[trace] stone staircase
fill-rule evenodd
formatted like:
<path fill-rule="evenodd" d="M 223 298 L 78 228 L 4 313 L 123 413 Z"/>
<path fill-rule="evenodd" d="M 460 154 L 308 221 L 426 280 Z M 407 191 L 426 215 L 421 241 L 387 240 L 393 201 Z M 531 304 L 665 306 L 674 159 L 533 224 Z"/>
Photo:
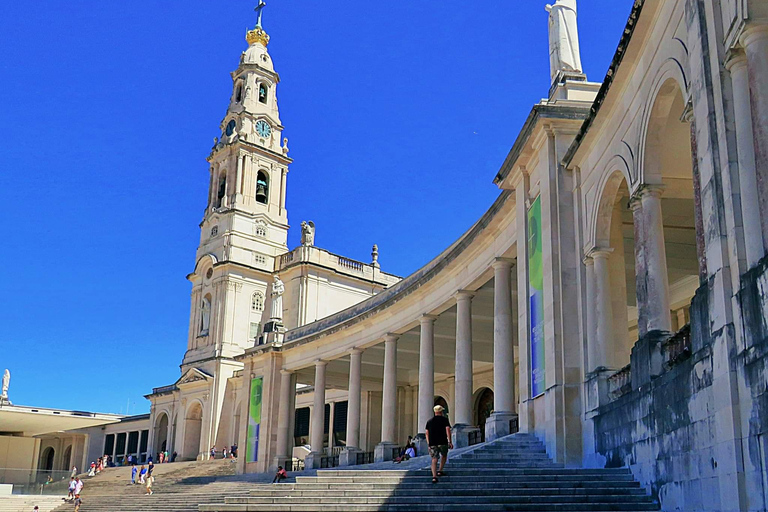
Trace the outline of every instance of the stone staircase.
<path fill-rule="evenodd" d="M 145 485 L 130 485 L 130 468 L 110 468 L 93 478 L 84 480 L 85 484 L 82 494 L 83 503 L 80 512 L 197 512 L 199 504 L 221 502 L 228 496 L 247 496 L 253 485 L 248 476 L 234 477 L 235 464 L 227 459 L 214 461 L 186 462 L 157 465 L 154 471 L 156 480 L 152 490 L 156 493 L 150 496 L 145 496 Z M 74 509 L 72 503 L 63 503 L 59 497 L 57 512 L 70 512 Z"/>
<path fill-rule="evenodd" d="M 448 462 L 445 476 L 436 484 L 432 484 L 429 469 L 394 470 L 335 469 L 318 471 L 316 476 L 298 476 L 295 483 L 254 485 L 249 495 L 228 496 L 221 504 L 208 503 L 199 505 L 200 512 L 313 511 L 333 512 L 406 511 L 540 511 L 544 512 L 597 511 L 646 511 L 659 510 L 658 504 L 642 490 L 627 469 L 566 469 L 548 459 L 543 445 L 533 436 L 516 434 L 465 452 Z"/>
<path fill-rule="evenodd" d="M 9 496 L 0 496 L 0 512 L 32 512 L 34 506 L 38 506 L 41 512 L 50 512 L 63 503 L 60 496 L 42 495 L 11 495 Z"/>

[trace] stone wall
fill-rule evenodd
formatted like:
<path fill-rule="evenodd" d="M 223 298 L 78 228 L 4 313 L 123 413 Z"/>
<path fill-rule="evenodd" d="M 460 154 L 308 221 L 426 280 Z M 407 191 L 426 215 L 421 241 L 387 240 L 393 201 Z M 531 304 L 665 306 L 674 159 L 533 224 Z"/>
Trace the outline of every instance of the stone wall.
<path fill-rule="evenodd" d="M 663 510 L 722 510 L 739 509 L 740 499 L 744 510 L 765 510 L 768 502 L 765 498 L 765 432 L 768 425 L 768 352 L 766 318 L 768 307 L 768 272 L 764 269 L 746 276 L 740 297 L 750 346 L 736 360 L 743 379 L 742 414 L 748 414 L 749 431 L 736 446 L 742 445 L 742 454 L 723 449 L 721 426 L 715 410 L 718 394 L 713 383 L 714 370 L 720 363 L 709 334 L 708 285 L 701 286 L 692 303 L 690 334 L 683 351 L 664 342 L 670 334 L 651 332 L 639 340 L 633 349 L 631 365 L 632 377 L 631 390 L 599 408 L 594 420 L 596 452 L 604 458 L 606 467 L 629 467 L 635 476 L 662 504 Z M 720 485 L 719 481 L 741 464 L 742 456 L 746 495 L 740 495 L 737 485 L 731 490 Z M 734 415 L 740 412 L 736 405 Z"/>

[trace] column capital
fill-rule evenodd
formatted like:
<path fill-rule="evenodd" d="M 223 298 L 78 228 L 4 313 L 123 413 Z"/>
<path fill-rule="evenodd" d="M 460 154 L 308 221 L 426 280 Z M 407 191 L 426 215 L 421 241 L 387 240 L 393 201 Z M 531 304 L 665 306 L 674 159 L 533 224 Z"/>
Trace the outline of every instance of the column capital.
<path fill-rule="evenodd" d="M 458 290 L 454 295 L 454 297 L 457 302 L 470 300 L 474 297 L 476 292 L 475 291 L 465 290 Z"/>
<path fill-rule="evenodd" d="M 589 256 L 594 260 L 601 259 L 606 259 L 614 252 L 614 248 L 595 247 L 589 252 Z"/>
<path fill-rule="evenodd" d="M 732 73 L 733 69 L 741 67 L 746 67 L 747 63 L 747 57 L 745 51 L 741 48 L 730 48 L 726 54 L 724 65 L 727 71 Z"/>
<path fill-rule="evenodd" d="M 768 39 L 768 24 L 762 23 L 750 23 L 752 24 L 747 24 L 739 39 L 739 41 L 744 48 L 755 42 L 764 39 Z"/>
<path fill-rule="evenodd" d="M 631 200 L 637 199 L 641 200 L 646 197 L 654 197 L 659 198 L 662 196 L 663 192 L 666 187 L 664 185 L 656 184 L 645 184 L 641 185 L 632 197 Z"/>
<path fill-rule="evenodd" d="M 590 250 L 583 258 L 582 261 L 585 266 L 592 266 L 594 265 L 594 261 Z"/>
<path fill-rule="evenodd" d="M 293 371 L 285 369 L 281 369 L 280 371 L 281 375 L 285 376 L 289 376 L 293 374 Z"/>
<path fill-rule="evenodd" d="M 421 325 L 432 323 L 436 320 L 437 320 L 438 316 L 436 315 L 426 314 L 422 314 L 419 320 L 419 321 Z"/>
<path fill-rule="evenodd" d="M 515 262 L 515 260 L 511 258 L 497 257 L 491 265 L 491 267 L 495 270 L 507 268 L 511 269 Z"/>
<path fill-rule="evenodd" d="M 397 342 L 400 336 L 398 334 L 388 333 L 384 336 L 384 339 L 385 343 Z"/>
<path fill-rule="evenodd" d="M 363 349 L 356 347 L 349 351 L 350 356 L 353 356 L 362 355 L 363 351 Z"/>
<path fill-rule="evenodd" d="M 321 359 L 319 359 L 315 361 L 315 366 L 318 367 L 322 367 L 327 366 L 328 362 Z"/>

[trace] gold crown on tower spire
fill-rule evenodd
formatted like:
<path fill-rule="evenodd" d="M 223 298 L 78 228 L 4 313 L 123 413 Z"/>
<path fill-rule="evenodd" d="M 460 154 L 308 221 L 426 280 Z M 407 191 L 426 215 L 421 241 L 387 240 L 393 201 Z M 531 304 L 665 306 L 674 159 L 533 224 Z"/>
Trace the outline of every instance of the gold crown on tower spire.
<path fill-rule="evenodd" d="M 270 38 L 268 34 L 263 30 L 262 23 L 262 12 L 267 3 L 262 0 L 260 0 L 258 5 L 255 9 L 258 15 L 258 18 L 256 27 L 246 33 L 246 40 L 250 46 L 251 45 L 259 43 L 266 47 L 268 45 Z"/>

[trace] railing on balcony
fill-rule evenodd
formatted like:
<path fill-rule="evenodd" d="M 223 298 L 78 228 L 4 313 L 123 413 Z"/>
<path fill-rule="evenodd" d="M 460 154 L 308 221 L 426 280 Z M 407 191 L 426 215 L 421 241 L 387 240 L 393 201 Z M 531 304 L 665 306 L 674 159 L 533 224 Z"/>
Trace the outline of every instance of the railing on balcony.
<path fill-rule="evenodd" d="M 329 456 L 325 456 L 321 457 L 320 462 L 320 468 L 323 469 L 338 467 L 339 465 L 339 455 L 331 455 Z"/>
<path fill-rule="evenodd" d="M 304 460 L 295 458 L 293 459 L 292 460 L 291 471 L 296 472 L 305 470 L 304 469 Z"/>
<path fill-rule="evenodd" d="M 374 452 L 372 451 L 370 452 L 360 452 L 356 453 L 356 465 L 370 464 L 374 462 Z"/>
<path fill-rule="evenodd" d="M 692 353 L 691 342 L 691 329 L 690 324 L 687 324 L 662 345 L 662 351 L 664 358 L 664 365 L 665 369 L 669 369 L 690 357 Z"/>
<path fill-rule="evenodd" d="M 281 268 L 289 264 L 293 261 L 294 256 L 294 252 L 289 252 L 280 256 L 280 266 Z"/>
<path fill-rule="evenodd" d="M 613 400 L 615 400 L 631 391 L 631 366 L 628 365 L 623 368 L 609 377 L 608 378 L 608 391 L 609 397 Z"/>
<path fill-rule="evenodd" d="M 365 264 L 361 263 L 361 262 L 338 256 L 338 264 L 342 267 L 354 271 L 363 273 L 364 271 Z"/>
<path fill-rule="evenodd" d="M 344 448 L 343 446 L 335 446 L 330 449 L 328 455 L 338 456 L 343 452 Z"/>
<path fill-rule="evenodd" d="M 484 433 L 480 430 L 475 431 L 470 431 L 468 435 L 468 441 L 469 447 L 484 442 Z"/>

